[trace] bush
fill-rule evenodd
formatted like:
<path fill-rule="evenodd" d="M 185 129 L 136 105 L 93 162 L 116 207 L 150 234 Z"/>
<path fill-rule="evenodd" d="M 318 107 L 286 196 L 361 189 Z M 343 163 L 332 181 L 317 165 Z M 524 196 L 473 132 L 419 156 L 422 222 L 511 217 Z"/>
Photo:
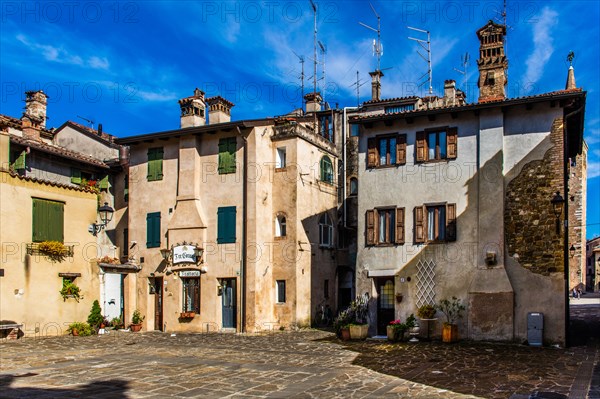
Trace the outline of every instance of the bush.
<path fill-rule="evenodd" d="M 89 336 L 93 334 L 94 334 L 95 330 L 87 323 L 83 322 L 74 322 L 69 325 L 68 330 L 69 333 L 74 335 L 76 334 L 80 336 Z M 75 333 L 73 332 L 76 331 Z"/>
<path fill-rule="evenodd" d="M 369 298 L 368 294 L 360 296 L 353 300 L 348 308 L 339 313 L 337 317 L 334 320 L 333 324 L 335 332 L 339 335 L 341 331 L 341 329 L 350 324 L 368 324 L 368 302 Z"/>
<path fill-rule="evenodd" d="M 137 308 L 133 313 L 131 322 L 133 323 L 131 324 L 138 324 L 142 323 L 145 318 L 145 316 L 142 316 L 140 311 Z"/>
<path fill-rule="evenodd" d="M 403 339 L 406 332 L 412 328 L 416 326 L 416 319 L 413 313 L 407 319 L 405 323 L 402 323 L 401 320 L 394 320 L 388 324 L 393 328 L 394 332 L 394 340 L 398 341 Z"/>
<path fill-rule="evenodd" d="M 87 321 L 89 325 L 95 328 L 99 328 L 100 324 L 103 323 L 104 319 L 101 312 L 102 312 L 98 300 L 94 300 L 90 313 L 88 317 Z"/>
<path fill-rule="evenodd" d="M 436 307 L 439 310 L 444 314 L 446 318 L 446 322 L 443 324 L 454 324 L 456 320 L 462 317 L 462 313 L 465 309 L 465 307 L 457 297 L 453 296 L 451 300 L 446 299 L 442 299 Z"/>
<path fill-rule="evenodd" d="M 76 284 L 71 281 L 67 280 L 63 280 L 63 286 L 61 290 L 59 292 L 63 298 L 64 302 L 68 298 L 72 297 L 73 298 L 78 302 L 82 297 L 80 293 L 80 289 Z"/>
<path fill-rule="evenodd" d="M 417 316 L 422 319 L 432 319 L 434 318 L 436 313 L 436 309 L 434 306 L 427 304 L 420 306 L 417 311 Z"/>

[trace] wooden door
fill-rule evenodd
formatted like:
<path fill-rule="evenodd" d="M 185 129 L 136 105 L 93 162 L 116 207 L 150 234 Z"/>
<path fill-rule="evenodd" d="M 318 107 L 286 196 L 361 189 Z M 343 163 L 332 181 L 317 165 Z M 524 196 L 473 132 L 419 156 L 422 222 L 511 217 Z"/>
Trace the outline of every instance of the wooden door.
<path fill-rule="evenodd" d="M 237 312 L 236 283 L 236 279 L 223 279 L 222 286 L 222 324 L 223 328 L 237 328 L 236 318 Z"/>
<path fill-rule="evenodd" d="M 163 277 L 157 277 L 154 279 L 155 299 L 155 306 L 154 325 L 154 329 L 159 331 L 163 331 Z"/>
<path fill-rule="evenodd" d="M 387 335 L 387 325 L 394 320 L 395 312 L 395 306 L 394 302 L 395 292 L 394 281 L 393 277 L 378 279 L 377 282 L 377 292 L 378 296 L 377 301 L 377 335 Z"/>

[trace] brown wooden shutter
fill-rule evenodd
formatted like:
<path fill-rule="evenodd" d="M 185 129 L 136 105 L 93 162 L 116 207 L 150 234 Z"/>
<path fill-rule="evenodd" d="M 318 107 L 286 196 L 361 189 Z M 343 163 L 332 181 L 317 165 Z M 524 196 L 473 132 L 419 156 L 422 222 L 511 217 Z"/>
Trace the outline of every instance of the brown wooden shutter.
<path fill-rule="evenodd" d="M 426 155 L 427 157 L 427 146 L 426 133 L 423 131 L 421 131 L 416 133 L 416 162 L 423 162 L 427 160 Z"/>
<path fill-rule="evenodd" d="M 446 223 L 446 237 L 447 241 L 456 241 L 456 233 L 457 229 L 456 222 L 456 204 L 447 204 L 446 209 L 447 218 Z"/>
<path fill-rule="evenodd" d="M 422 206 L 418 206 L 414 208 L 414 243 L 425 243 L 425 228 L 424 207 Z"/>
<path fill-rule="evenodd" d="M 375 245 L 375 210 L 367 210 L 366 213 L 366 245 Z"/>
<path fill-rule="evenodd" d="M 396 147 L 396 164 L 400 165 L 404 165 L 406 162 L 406 136 L 407 135 L 403 134 L 397 136 Z"/>
<path fill-rule="evenodd" d="M 377 139 L 375 138 L 369 138 L 368 141 L 368 148 L 367 167 L 372 168 L 378 166 L 378 158 Z"/>
<path fill-rule="evenodd" d="M 397 208 L 396 211 L 396 221 L 395 242 L 398 244 L 404 244 L 405 240 L 404 221 L 405 217 L 405 208 Z"/>
<path fill-rule="evenodd" d="M 456 159 L 457 157 L 457 128 L 453 127 L 448 129 L 447 134 L 447 158 L 450 159 Z"/>

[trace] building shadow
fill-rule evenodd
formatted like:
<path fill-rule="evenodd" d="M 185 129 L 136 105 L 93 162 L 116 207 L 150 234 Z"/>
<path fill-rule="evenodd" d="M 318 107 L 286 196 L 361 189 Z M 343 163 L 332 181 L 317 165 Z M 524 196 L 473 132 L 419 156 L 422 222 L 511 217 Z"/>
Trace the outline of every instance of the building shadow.
<path fill-rule="evenodd" d="M 124 380 L 117 379 L 113 380 L 95 381 L 88 384 L 70 388 L 46 388 L 24 387 L 10 387 L 19 379 L 37 376 L 34 372 L 26 374 L 14 374 L 0 375 L 0 397 L 5 398 L 64 398 L 107 398 L 124 399 L 128 397 L 126 393 L 129 388 L 129 382 Z"/>

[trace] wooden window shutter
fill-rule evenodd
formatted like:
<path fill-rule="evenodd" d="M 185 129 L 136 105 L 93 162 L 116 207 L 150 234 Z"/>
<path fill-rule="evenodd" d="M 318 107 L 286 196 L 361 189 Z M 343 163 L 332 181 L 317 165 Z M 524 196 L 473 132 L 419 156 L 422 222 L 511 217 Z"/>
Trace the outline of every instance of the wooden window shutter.
<path fill-rule="evenodd" d="M 396 164 L 401 165 L 407 164 L 406 163 L 406 134 L 402 134 L 397 136 L 396 147 Z"/>
<path fill-rule="evenodd" d="M 109 177 L 110 176 L 106 175 L 100 180 L 99 185 L 99 189 L 108 189 L 108 181 Z"/>
<path fill-rule="evenodd" d="M 398 244 L 404 244 L 405 242 L 405 221 L 404 223 L 405 215 L 405 208 L 397 208 L 396 211 L 396 221 L 395 242 Z"/>
<path fill-rule="evenodd" d="M 163 165 L 164 151 L 162 147 L 156 149 L 156 179 L 158 180 L 162 180 L 163 176 Z"/>
<path fill-rule="evenodd" d="M 414 208 L 414 243 L 424 243 L 426 235 L 425 227 L 424 208 L 423 206 L 418 206 Z"/>
<path fill-rule="evenodd" d="M 160 212 L 156 212 L 152 213 L 147 213 L 147 242 L 146 244 L 147 248 L 152 248 L 160 246 L 161 239 L 160 235 L 161 233 L 160 229 L 161 221 L 161 216 Z"/>
<path fill-rule="evenodd" d="M 236 159 L 237 141 L 235 137 L 233 137 L 229 139 L 228 145 L 228 149 L 230 162 L 229 169 L 229 173 L 235 173 L 236 169 Z"/>
<path fill-rule="evenodd" d="M 219 140 L 219 149 L 218 170 L 219 174 L 235 173 L 236 169 L 236 152 L 237 142 L 235 137 L 231 138 L 225 138 Z"/>
<path fill-rule="evenodd" d="M 77 168 L 72 167 L 71 170 L 71 183 L 80 185 L 82 180 L 81 175 L 81 170 Z"/>
<path fill-rule="evenodd" d="M 367 167 L 372 168 L 378 166 L 378 156 L 377 139 L 375 138 L 369 138 L 368 141 L 368 150 L 367 163 Z"/>
<path fill-rule="evenodd" d="M 447 158 L 450 159 L 456 159 L 457 157 L 457 140 L 458 142 L 457 133 L 457 127 L 453 127 L 448 129 L 447 134 Z"/>
<path fill-rule="evenodd" d="M 366 245 L 375 245 L 375 239 L 376 235 L 375 228 L 376 210 L 366 210 Z"/>
<path fill-rule="evenodd" d="M 232 207 L 219 207 L 217 213 L 217 243 L 221 244 L 228 243 L 236 243 L 236 207 L 234 206 Z"/>
<path fill-rule="evenodd" d="M 26 168 L 26 151 L 22 151 L 19 156 L 15 161 L 13 165 L 14 169 L 17 170 L 21 170 Z"/>
<path fill-rule="evenodd" d="M 147 163 L 148 169 L 147 173 L 147 177 L 148 181 L 155 180 L 155 164 L 156 154 L 155 149 L 151 148 L 148 151 L 147 155 L 148 159 Z"/>
<path fill-rule="evenodd" d="M 49 227 L 48 225 L 49 232 L 47 239 L 50 240 L 62 242 L 64 241 L 64 204 L 59 202 L 48 201 L 48 213 Z"/>
<path fill-rule="evenodd" d="M 32 225 L 32 241 L 36 242 L 47 241 L 56 241 L 63 242 L 64 238 L 64 203 L 33 198 Z"/>
<path fill-rule="evenodd" d="M 457 234 L 456 217 L 456 204 L 447 204 L 446 209 L 447 218 L 446 219 L 446 235 L 447 241 L 456 241 Z"/>
<path fill-rule="evenodd" d="M 423 162 L 427 160 L 427 137 L 425 131 L 421 131 L 416 133 L 416 162 Z"/>

